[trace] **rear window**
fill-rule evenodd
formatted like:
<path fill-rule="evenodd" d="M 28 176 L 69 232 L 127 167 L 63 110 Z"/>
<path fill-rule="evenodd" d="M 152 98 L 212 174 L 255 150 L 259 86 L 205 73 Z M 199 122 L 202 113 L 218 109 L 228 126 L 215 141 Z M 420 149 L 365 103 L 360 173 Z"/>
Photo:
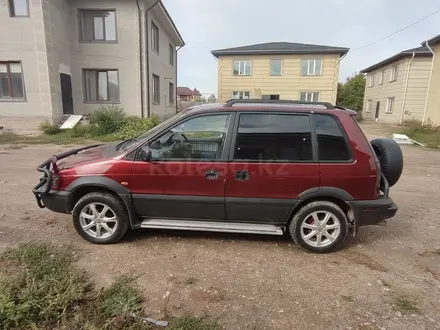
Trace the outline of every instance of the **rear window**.
<path fill-rule="evenodd" d="M 318 114 L 320 115 L 315 115 L 316 130 L 318 142 L 318 153 L 320 161 L 348 161 L 352 158 L 350 149 L 349 148 L 345 136 L 337 122 L 333 116 Z"/>
<path fill-rule="evenodd" d="M 291 162 L 312 161 L 313 157 L 312 152 L 310 119 L 308 115 L 284 114 L 241 114 L 239 118 L 239 124 L 235 148 L 234 159 L 239 160 L 268 161 L 282 161 Z"/>
<path fill-rule="evenodd" d="M 355 124 L 364 138 L 368 143 L 369 146 L 372 154 L 374 158 L 376 163 L 380 162 L 379 161 L 373 147 L 372 146 L 364 132 L 357 121 L 356 121 L 355 117 L 352 117 Z"/>

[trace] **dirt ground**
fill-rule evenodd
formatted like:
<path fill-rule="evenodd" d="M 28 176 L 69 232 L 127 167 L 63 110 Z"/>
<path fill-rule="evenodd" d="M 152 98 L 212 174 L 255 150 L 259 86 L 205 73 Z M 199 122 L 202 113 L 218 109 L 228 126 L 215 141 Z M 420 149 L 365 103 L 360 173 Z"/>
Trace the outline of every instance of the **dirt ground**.
<path fill-rule="evenodd" d="M 50 145 L 26 147 L 20 149 L 0 144 L 0 252 L 11 246 L 34 240 L 47 241 L 62 245 L 74 245 L 81 253 L 79 264 L 90 272 L 98 286 L 104 286 L 120 275 L 136 276 L 138 285 L 145 297 L 145 315 L 164 319 L 189 313 L 200 316 L 205 314 L 217 317 L 224 329 L 440 329 L 440 152 L 416 147 L 402 147 L 405 160 L 404 174 L 398 184 L 392 188 L 391 196 L 399 206 L 398 214 L 384 226 L 363 227 L 360 231 L 360 242 L 336 253 L 321 255 L 310 254 L 299 249 L 286 237 L 245 236 L 241 235 L 154 231 L 138 231 L 131 233 L 119 244 L 108 246 L 92 245 L 81 239 L 74 231 L 70 216 L 57 214 L 38 208 L 30 189 L 39 179 L 34 167 L 52 155 L 68 148 Z M 371 137 L 383 135 L 383 130 L 374 125 L 363 125 Z"/>

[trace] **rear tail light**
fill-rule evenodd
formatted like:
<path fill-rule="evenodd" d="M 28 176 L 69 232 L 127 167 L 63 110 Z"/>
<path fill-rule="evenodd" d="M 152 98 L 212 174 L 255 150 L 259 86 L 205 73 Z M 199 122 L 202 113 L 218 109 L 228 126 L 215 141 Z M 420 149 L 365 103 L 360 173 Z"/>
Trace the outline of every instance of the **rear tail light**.
<path fill-rule="evenodd" d="M 381 171 L 380 164 L 379 162 L 376 162 L 376 183 L 377 191 L 381 192 L 380 191 L 381 175 Z"/>
<path fill-rule="evenodd" d="M 54 190 L 58 190 L 60 185 L 60 177 L 58 175 L 54 174 L 52 174 L 51 189 Z"/>

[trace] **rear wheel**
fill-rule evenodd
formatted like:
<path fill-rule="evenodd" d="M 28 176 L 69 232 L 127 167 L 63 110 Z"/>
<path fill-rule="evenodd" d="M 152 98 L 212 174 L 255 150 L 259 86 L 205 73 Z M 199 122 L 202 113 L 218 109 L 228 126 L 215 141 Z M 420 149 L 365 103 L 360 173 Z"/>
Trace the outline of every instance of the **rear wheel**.
<path fill-rule="evenodd" d="M 99 244 L 110 244 L 119 241 L 127 231 L 129 226 L 129 221 L 125 206 L 121 200 L 109 193 L 89 193 L 81 198 L 76 204 L 72 212 L 74 226 L 77 232 L 86 240 L 92 243 Z"/>
<path fill-rule="evenodd" d="M 294 242 L 302 248 L 308 251 L 318 253 L 326 253 L 336 250 L 342 244 L 346 237 L 348 228 L 347 223 L 347 218 L 345 214 L 339 206 L 331 202 L 325 201 L 314 201 L 302 207 L 294 216 L 289 226 L 289 232 Z"/>

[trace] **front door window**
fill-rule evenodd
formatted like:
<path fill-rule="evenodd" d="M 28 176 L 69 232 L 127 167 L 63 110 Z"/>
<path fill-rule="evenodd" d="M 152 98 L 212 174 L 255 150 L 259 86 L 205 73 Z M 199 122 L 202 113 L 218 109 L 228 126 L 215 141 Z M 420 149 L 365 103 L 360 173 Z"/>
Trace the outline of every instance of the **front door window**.
<path fill-rule="evenodd" d="M 221 114 L 219 115 L 211 115 L 192 118 L 174 127 L 150 144 L 153 160 L 221 160 L 224 149 L 226 134 L 229 126 L 230 114 Z"/>

